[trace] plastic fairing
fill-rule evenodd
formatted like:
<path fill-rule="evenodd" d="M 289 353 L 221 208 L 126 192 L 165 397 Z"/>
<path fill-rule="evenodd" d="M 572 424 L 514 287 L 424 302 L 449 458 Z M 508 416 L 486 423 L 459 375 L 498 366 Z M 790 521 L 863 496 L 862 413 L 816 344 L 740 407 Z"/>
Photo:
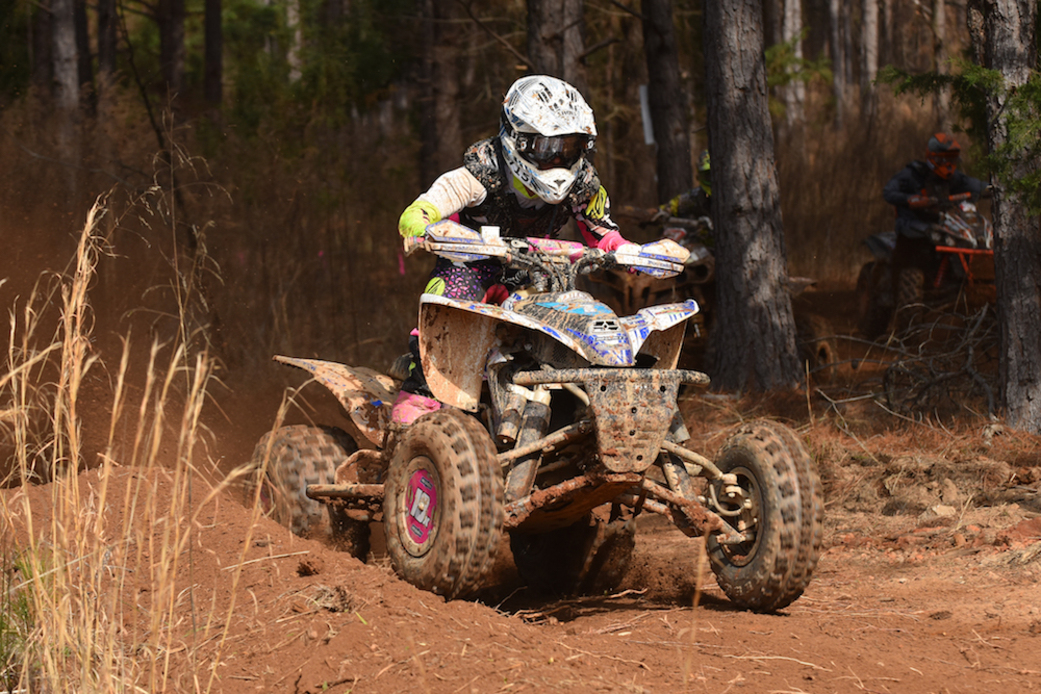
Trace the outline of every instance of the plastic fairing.
<path fill-rule="evenodd" d="M 390 421 L 393 403 L 398 390 L 396 382 L 389 377 L 364 367 L 354 367 L 328 361 L 281 356 L 274 356 L 275 361 L 303 369 L 311 373 L 316 380 L 331 391 L 364 437 L 379 448 L 383 446 Z"/>

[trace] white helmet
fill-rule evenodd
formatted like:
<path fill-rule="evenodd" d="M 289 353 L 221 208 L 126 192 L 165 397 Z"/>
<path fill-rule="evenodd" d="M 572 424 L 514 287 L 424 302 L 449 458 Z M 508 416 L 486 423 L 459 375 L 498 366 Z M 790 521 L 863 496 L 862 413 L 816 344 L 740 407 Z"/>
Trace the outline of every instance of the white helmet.
<path fill-rule="evenodd" d="M 547 203 L 559 204 L 571 189 L 585 156 L 593 147 L 597 133 L 593 112 L 581 95 L 573 86 L 559 79 L 543 75 L 521 77 L 511 86 L 504 99 L 500 137 L 504 158 L 512 173 L 530 190 Z"/>

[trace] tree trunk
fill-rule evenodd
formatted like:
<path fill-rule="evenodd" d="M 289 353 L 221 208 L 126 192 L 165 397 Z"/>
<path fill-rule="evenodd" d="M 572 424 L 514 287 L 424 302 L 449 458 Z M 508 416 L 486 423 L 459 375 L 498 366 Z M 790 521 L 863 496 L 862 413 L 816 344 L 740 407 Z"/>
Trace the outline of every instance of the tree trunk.
<path fill-rule="evenodd" d="M 290 34 L 289 46 L 287 52 L 287 60 L 289 67 L 289 81 L 294 84 L 302 78 L 301 50 L 303 41 L 302 34 L 302 27 L 301 6 L 299 0 L 288 0 L 286 7 L 286 21 Z"/>
<path fill-rule="evenodd" d="M 98 0 L 97 9 L 97 20 L 98 24 L 97 37 L 98 76 L 100 85 L 111 83 L 116 70 L 117 48 L 117 35 L 118 21 L 116 0 Z M 104 91 L 104 85 L 100 89 Z"/>
<path fill-rule="evenodd" d="M 53 17 L 52 0 L 41 0 L 33 9 L 31 50 L 32 54 L 31 81 L 41 97 L 48 98 L 52 96 L 53 81 L 52 80 L 54 63 L 53 56 Z"/>
<path fill-rule="evenodd" d="M 877 75 L 879 62 L 878 58 L 879 22 L 879 0 L 863 0 L 862 4 L 861 25 L 861 62 L 860 81 L 861 103 L 863 113 L 866 121 L 873 117 L 876 111 L 877 103 L 875 89 L 873 83 Z"/>
<path fill-rule="evenodd" d="M 1000 342 L 999 370 L 1007 421 L 1012 427 L 1041 434 L 1041 320 L 1041 250 L 1038 240 L 1041 230 L 1038 218 L 1028 213 L 1022 193 L 1011 190 L 1001 179 L 994 181 L 995 264 Z M 1009 141 L 1009 115 L 1006 106 L 1011 94 L 1027 82 L 1037 65 L 1036 32 L 1037 0 L 972 0 L 969 5 L 968 22 L 978 60 L 984 67 L 999 72 L 1005 81 L 1003 87 L 991 93 L 987 102 L 988 137 L 991 153 Z M 1024 151 L 1018 151 L 1013 176 L 1018 180 L 1037 173 L 1040 164 L 1029 159 Z"/>
<path fill-rule="evenodd" d="M 172 101 L 182 88 L 184 70 L 185 50 L 184 42 L 185 0 L 159 0 L 157 18 L 160 35 L 160 56 L 162 73 L 168 92 L 168 98 Z"/>
<path fill-rule="evenodd" d="M 715 386 L 725 390 L 768 390 L 795 386 L 801 379 L 795 347 L 795 331 L 787 279 L 787 266 L 772 129 L 768 108 L 760 0 L 704 0 L 704 26 L 708 123 L 713 183 L 713 221 L 716 233 L 717 318 L 711 336 L 717 357 L 713 375 Z"/>
<path fill-rule="evenodd" d="M 584 94 L 588 93 L 584 67 L 580 61 L 584 51 L 584 22 L 582 0 L 527 0 L 528 14 L 527 47 L 533 73 L 551 75 L 567 81 Z"/>
<path fill-rule="evenodd" d="M 946 22 L 946 11 L 945 0 L 934 0 L 932 11 L 932 26 L 934 39 L 933 68 L 938 74 L 944 74 L 948 72 L 946 43 L 947 39 Z M 945 131 L 950 130 L 950 105 L 949 92 L 947 88 L 942 88 L 934 95 L 934 107 L 937 129 Z"/>
<path fill-rule="evenodd" d="M 52 0 L 53 24 L 52 30 L 53 38 L 53 67 L 55 103 L 60 110 L 70 114 L 77 109 L 79 101 L 79 79 L 77 57 L 73 0 Z"/>
<path fill-rule="evenodd" d="M 58 157 L 71 165 L 64 168 L 66 190 L 62 192 L 68 199 L 75 199 L 78 185 L 77 171 L 71 164 L 79 161 L 79 146 L 76 134 L 80 93 L 76 43 L 74 0 L 53 0 L 51 6 L 53 13 L 53 62 L 55 114 L 56 120 Z"/>
<path fill-rule="evenodd" d="M 796 124 L 802 122 L 806 91 L 805 83 L 800 80 L 795 80 L 783 86 L 781 90 L 781 98 L 785 106 L 785 124 L 790 128 Z M 782 41 L 786 43 L 793 41 L 800 35 L 803 29 L 801 0 L 784 0 L 784 12 L 781 30 L 782 34 Z M 793 58 L 799 61 L 803 58 L 802 41 L 798 40 L 794 44 Z"/>
<path fill-rule="evenodd" d="M 689 190 L 693 182 L 686 103 L 680 75 L 677 47 L 673 29 L 672 0 L 643 0 L 643 36 L 648 75 L 648 97 L 657 150 L 658 202 L 663 202 Z"/>
<path fill-rule="evenodd" d="M 830 41 L 833 70 L 833 89 L 836 110 L 835 117 L 835 129 L 841 129 L 844 125 L 851 71 L 850 66 L 851 53 L 850 38 L 848 30 L 849 22 L 848 11 L 844 12 L 844 6 L 841 0 L 830 0 L 829 8 L 831 36 Z"/>
<path fill-rule="evenodd" d="M 463 149 L 467 143 L 463 143 L 459 110 L 459 85 L 455 39 L 457 32 L 452 29 L 453 10 L 456 4 L 455 0 L 422 0 L 421 11 L 424 24 L 420 88 L 420 128 L 421 134 L 420 167 L 421 186 L 426 187 L 442 172 L 461 165 Z M 503 85 L 502 94 L 509 85 Z"/>
<path fill-rule="evenodd" d="M 879 55 L 880 57 L 880 64 L 890 64 L 896 61 L 894 59 L 895 52 L 892 45 L 894 36 L 893 17 L 893 0 L 878 0 L 882 3 L 881 14 L 881 25 L 882 23 Z"/>
<path fill-rule="evenodd" d="M 219 107 L 222 101 L 223 93 L 223 59 L 222 0 L 205 0 L 205 62 L 204 95 L 206 102 L 214 107 Z"/>
<path fill-rule="evenodd" d="M 89 113 L 94 114 L 96 103 L 94 89 L 94 79 L 87 12 L 87 6 L 85 0 L 74 0 L 73 5 L 74 25 L 76 46 L 77 76 L 80 96 L 85 97 L 84 102 Z"/>

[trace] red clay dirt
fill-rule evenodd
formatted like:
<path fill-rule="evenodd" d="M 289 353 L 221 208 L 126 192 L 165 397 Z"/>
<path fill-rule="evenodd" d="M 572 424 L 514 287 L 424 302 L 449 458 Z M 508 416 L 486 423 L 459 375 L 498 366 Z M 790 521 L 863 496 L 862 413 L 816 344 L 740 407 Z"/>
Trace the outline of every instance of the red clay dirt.
<path fill-rule="evenodd" d="M 191 537 L 179 565 L 179 598 L 165 691 L 270 692 L 606 692 L 901 692 L 1027 692 L 1041 689 L 1041 460 L 1037 438 L 1008 430 L 983 418 L 917 423 L 896 417 L 868 399 L 837 404 L 837 392 L 811 389 L 764 399 L 687 396 L 681 405 L 691 432 L 710 453 L 722 443 L 724 430 L 754 416 L 775 417 L 796 427 L 821 467 L 827 498 L 825 549 L 807 593 L 779 614 L 763 615 L 737 610 L 720 591 L 699 555 L 699 545 L 652 516 L 641 516 L 634 564 L 619 590 L 609 595 L 554 601 L 532 597 L 515 581 L 506 547 L 496 582 L 482 602 L 446 601 L 398 581 L 379 552 L 365 565 L 320 539 L 301 539 L 247 507 L 235 488 L 208 498 L 204 479 L 193 482 L 194 520 L 185 519 Z M 228 380 L 206 408 L 209 456 L 222 473 L 247 460 L 257 439 L 273 423 L 284 384 L 274 370 Z M 147 636 L 151 601 L 146 584 L 127 580 L 121 597 L 127 649 Z M 120 468 L 114 477 L 108 498 L 121 499 L 129 486 L 145 484 L 160 505 L 170 504 L 174 487 L 171 471 Z M 288 419 L 342 425 L 345 420 L 313 384 Z M 46 518 L 50 488 L 45 485 L 2 491 L 9 509 L 23 493 L 35 498 L 34 509 Z M 97 470 L 79 475 L 85 499 L 99 486 Z M 108 528 L 119 527 L 119 504 L 107 511 Z M 852 299 L 821 293 L 822 306 Z"/>

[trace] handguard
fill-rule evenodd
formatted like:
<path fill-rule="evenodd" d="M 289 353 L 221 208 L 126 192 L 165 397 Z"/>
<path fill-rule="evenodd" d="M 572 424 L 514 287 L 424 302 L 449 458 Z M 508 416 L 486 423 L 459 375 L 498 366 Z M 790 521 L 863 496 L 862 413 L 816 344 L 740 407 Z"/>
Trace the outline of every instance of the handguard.
<path fill-rule="evenodd" d="M 683 271 L 690 252 L 679 244 L 670 239 L 661 239 L 656 241 L 641 245 L 631 244 L 623 246 L 614 252 L 616 262 L 634 269 L 645 274 L 659 278 L 666 278 L 676 276 Z"/>

